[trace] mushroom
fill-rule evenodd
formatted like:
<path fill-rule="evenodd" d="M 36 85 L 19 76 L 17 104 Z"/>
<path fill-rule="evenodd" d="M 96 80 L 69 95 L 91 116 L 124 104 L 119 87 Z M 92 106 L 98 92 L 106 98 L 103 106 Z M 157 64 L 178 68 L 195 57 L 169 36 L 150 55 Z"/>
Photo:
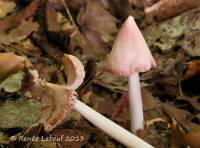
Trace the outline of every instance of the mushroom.
<path fill-rule="evenodd" d="M 64 70 L 65 75 L 67 75 L 68 79 L 68 81 L 66 85 L 67 88 L 70 89 L 74 90 L 78 88 L 82 83 L 84 79 L 85 75 L 84 67 L 81 62 L 80 60 L 73 56 L 72 55 L 64 54 L 63 60 Z"/>
<path fill-rule="evenodd" d="M 68 78 L 72 78 L 73 79 L 69 81 L 71 82 L 66 85 L 60 85 L 46 82 L 45 80 L 41 80 L 37 71 L 38 70 L 29 70 L 29 71 L 32 75 L 37 86 L 44 89 L 53 96 L 53 102 L 52 100 L 53 105 L 45 106 L 45 108 L 51 108 L 47 110 L 49 111 L 50 109 L 50 113 L 45 109 L 42 114 L 41 116 L 42 116 L 39 122 L 43 124 L 46 131 L 50 131 L 54 129 L 64 118 L 67 114 L 69 112 L 73 109 L 77 111 L 83 116 L 97 127 L 109 135 L 123 144 L 128 147 L 140 147 L 151 148 L 153 147 L 138 137 L 121 127 L 115 123 L 94 110 L 93 109 L 82 102 L 78 100 L 76 93 L 73 89 L 76 89 L 83 81 L 85 73 L 83 64 L 75 57 L 71 55 L 65 55 L 65 57 L 63 58 L 68 58 L 68 60 L 64 59 L 65 60 L 64 66 L 68 66 L 69 70 L 64 72 L 68 75 Z"/>
<path fill-rule="evenodd" d="M 138 129 L 143 129 L 143 122 L 144 122 L 142 102 L 141 93 L 139 74 L 139 72 L 145 72 L 151 69 L 152 66 L 156 68 L 156 63 L 153 57 L 152 56 L 150 51 L 145 40 L 136 23 L 133 17 L 129 16 L 127 20 L 126 20 L 118 34 L 113 46 L 112 50 L 109 56 L 108 57 L 108 70 L 112 73 L 116 75 L 121 76 L 128 77 L 128 83 L 129 103 L 131 126 L 131 130 L 134 134 Z"/>

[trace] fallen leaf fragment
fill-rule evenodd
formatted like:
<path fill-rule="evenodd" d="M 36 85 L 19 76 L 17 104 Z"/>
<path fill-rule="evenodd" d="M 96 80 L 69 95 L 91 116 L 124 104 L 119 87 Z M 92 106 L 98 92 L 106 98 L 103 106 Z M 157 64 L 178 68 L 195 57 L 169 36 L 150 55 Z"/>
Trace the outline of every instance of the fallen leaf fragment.
<path fill-rule="evenodd" d="M 121 19 L 126 20 L 130 14 L 131 15 L 135 17 L 133 18 L 136 18 L 135 11 L 134 13 L 134 9 L 132 9 L 132 5 L 131 4 L 135 3 L 130 1 L 131 0 L 109 0 L 108 2 L 111 8 L 109 9 L 113 9 L 114 13 L 114 15 L 118 18 L 123 18 Z M 137 3 L 137 4 L 141 5 L 138 3 Z"/>
<path fill-rule="evenodd" d="M 200 139 L 199 141 L 200 137 L 200 131 L 198 131 L 196 132 L 188 133 L 183 135 L 182 138 L 185 144 L 186 144 L 193 148 L 199 148 L 200 146 Z"/>
<path fill-rule="evenodd" d="M 200 61 L 198 60 L 193 60 L 189 62 L 188 63 L 188 67 L 186 73 L 184 77 L 187 78 L 189 78 L 200 73 Z"/>
<path fill-rule="evenodd" d="M 15 43 L 20 41 L 24 39 L 33 32 L 38 30 L 39 26 L 37 23 L 34 23 L 30 21 L 22 21 L 20 25 L 16 28 L 11 30 L 8 34 L 4 32 L 3 34 L 1 31 L 0 36 L 0 43 L 6 44 Z"/>
<path fill-rule="evenodd" d="M 23 40 L 19 42 L 6 45 L 2 45 L 6 50 L 6 51 L 10 52 L 14 52 L 19 55 L 25 55 L 29 57 L 33 57 L 38 58 L 41 56 L 41 50 L 40 48 L 35 46 L 32 41 L 31 39 L 27 39 Z"/>
<path fill-rule="evenodd" d="M 43 139 L 41 138 L 37 140 L 33 141 L 35 140 L 31 141 L 29 141 L 28 145 L 27 143 L 27 147 L 31 147 L 30 146 L 34 148 L 40 148 L 38 147 L 47 148 L 57 148 L 57 144 L 56 141 L 50 140 L 46 140 L 45 138 L 47 137 L 43 137 Z M 47 139 L 49 138 L 48 136 Z"/>
<path fill-rule="evenodd" d="M 15 101 L 12 101 L 8 100 L 1 106 L 0 107 L 0 117 L 1 115 L 0 122 L 0 128 L 13 128 L 18 127 L 25 128 L 30 126 L 38 122 L 40 118 L 41 111 L 41 107 L 39 102 L 28 99 L 27 99 L 22 98 Z"/>
<path fill-rule="evenodd" d="M 192 25 L 187 27 L 189 28 L 188 29 L 186 33 L 186 36 L 185 36 L 183 41 L 178 44 L 182 45 L 183 48 L 191 57 L 200 56 L 200 37 L 199 39 L 200 35 L 200 30 L 199 26 L 198 29 L 195 29 L 195 27 L 193 28 L 190 27 L 193 26 L 193 24 L 191 23 L 188 25 Z M 197 17 L 196 22 L 200 23 L 199 19 Z M 199 15 L 197 16 L 200 17 L 200 12 L 199 12 L 195 15 Z M 187 20 L 190 21 L 192 20 Z"/>
<path fill-rule="evenodd" d="M 89 40 L 93 48 L 97 49 L 102 47 L 105 46 L 105 43 L 109 43 L 108 42 L 111 38 L 111 34 L 113 34 L 117 32 L 116 23 L 117 23 L 117 19 L 114 17 L 99 4 L 95 2 L 90 1 L 86 1 L 86 6 L 82 8 L 79 12 L 77 19 L 78 24 L 81 25 L 86 36 Z M 106 26 L 105 24 L 106 22 Z"/>
<path fill-rule="evenodd" d="M 8 13 L 12 12 L 16 5 L 14 2 L 7 2 L 0 0 L 0 18 L 1 18 L 5 17 Z"/>
<path fill-rule="evenodd" d="M 30 4 L 21 11 L 20 12 L 18 15 L 21 21 L 22 20 L 30 20 L 30 22 L 33 18 L 36 12 L 42 1 L 40 0 L 32 0 Z"/>
<path fill-rule="evenodd" d="M 24 39 L 33 32 L 36 31 L 39 27 L 39 26 L 36 22 L 32 22 L 32 19 L 35 14 L 40 2 L 40 0 L 33 0 L 27 7 L 20 11 L 15 12 L 17 13 L 12 13 L 12 14 L 0 20 L 0 29 L 1 27 L 0 34 L 0 43 L 5 44 L 9 44 L 14 42 L 18 42 Z"/>
<path fill-rule="evenodd" d="M 69 36 L 75 31 L 75 27 L 72 25 L 71 24 L 68 19 L 64 16 L 63 17 L 62 13 L 58 12 L 54 9 L 53 4 L 49 2 L 47 2 L 46 7 L 46 21 L 47 29 L 49 33 L 53 33 L 52 35 L 50 34 L 50 36 L 53 36 L 58 35 L 62 36 L 63 34 Z"/>
<path fill-rule="evenodd" d="M 17 73 L 13 74 L 10 75 L 7 79 L 0 83 L 0 89 L 2 88 L 7 92 L 12 93 L 17 91 L 21 89 L 22 87 L 22 81 L 24 77 L 25 73 L 22 71 L 18 71 Z"/>
<path fill-rule="evenodd" d="M 113 106 L 112 109 L 113 107 L 113 111 L 112 116 L 113 118 L 118 116 L 123 110 L 124 108 L 128 106 L 128 96 L 127 95 L 123 95 Z"/>
<path fill-rule="evenodd" d="M 131 5 L 135 5 L 136 7 L 141 8 L 143 7 L 143 0 L 128 0 Z"/>
<path fill-rule="evenodd" d="M 179 109 L 174 106 L 173 105 L 173 104 L 166 103 L 162 105 L 162 109 L 165 114 L 171 119 L 172 119 L 172 118 L 176 120 L 185 131 L 192 132 L 199 128 L 199 126 L 189 121 L 188 117 L 193 115 L 187 111 L 180 109 Z"/>
<path fill-rule="evenodd" d="M 55 9 L 53 7 L 51 2 L 50 4 L 49 0 L 46 4 L 46 23 L 48 28 L 47 29 L 48 31 L 57 32 L 61 31 L 61 25 L 58 23 L 57 18 L 57 13 Z"/>
<path fill-rule="evenodd" d="M 61 13 L 58 12 L 57 15 L 57 19 L 58 23 L 62 24 L 61 25 L 61 29 L 65 34 L 69 36 L 73 34 L 75 31 L 75 26 L 72 25 L 68 19 L 64 17 Z"/>
<path fill-rule="evenodd" d="M 168 122 L 166 121 L 162 118 L 156 118 L 154 119 L 153 119 L 145 121 L 146 126 L 148 127 L 152 125 L 156 122 Z M 167 126 L 170 127 L 170 125 Z"/>
<path fill-rule="evenodd" d="M 47 38 L 42 35 L 41 35 L 37 33 L 33 33 L 32 37 L 36 45 L 37 45 L 42 48 L 44 52 L 45 51 L 48 55 L 52 57 L 58 61 L 60 61 L 62 58 L 64 54 L 58 47 L 55 47 L 48 42 Z"/>
<path fill-rule="evenodd" d="M 25 68 L 30 66 L 31 65 L 29 61 L 25 58 L 27 57 L 18 56 L 11 52 L 7 52 L 9 53 L 0 53 L 0 82 L 5 79 L 11 74 L 17 72 L 17 71 L 25 69 Z"/>
<path fill-rule="evenodd" d="M 184 132 L 180 126 L 176 121 L 177 120 L 173 119 L 172 128 L 173 143 L 177 146 L 175 147 L 179 147 L 184 144 L 190 146 L 192 148 L 198 148 L 200 147 L 200 143 L 199 138 L 200 140 L 200 127 L 199 130 L 191 132 L 185 133 L 187 132 Z"/>
<path fill-rule="evenodd" d="M 9 142 L 9 140 L 7 136 L 2 132 L 0 132 L 0 144 L 8 144 Z"/>

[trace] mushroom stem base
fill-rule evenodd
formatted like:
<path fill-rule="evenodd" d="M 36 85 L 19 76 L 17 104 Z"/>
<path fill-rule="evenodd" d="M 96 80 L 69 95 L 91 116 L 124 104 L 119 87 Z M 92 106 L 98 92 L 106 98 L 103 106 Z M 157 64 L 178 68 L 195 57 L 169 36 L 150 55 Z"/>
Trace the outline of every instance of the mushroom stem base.
<path fill-rule="evenodd" d="M 129 76 L 128 81 L 128 85 L 129 103 L 130 116 L 131 124 L 131 131 L 135 134 L 138 129 L 143 129 L 144 120 L 143 113 L 142 99 L 141 95 L 141 91 L 140 82 L 139 74 L 140 73 L 136 72 Z"/>

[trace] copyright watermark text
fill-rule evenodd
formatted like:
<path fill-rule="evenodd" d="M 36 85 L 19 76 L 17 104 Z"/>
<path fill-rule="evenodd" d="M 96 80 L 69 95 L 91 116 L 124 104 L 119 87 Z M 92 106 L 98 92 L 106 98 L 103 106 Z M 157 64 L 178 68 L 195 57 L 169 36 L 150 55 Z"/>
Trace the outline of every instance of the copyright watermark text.
<path fill-rule="evenodd" d="M 25 137 L 27 136 L 12 136 L 10 137 L 10 141 L 21 141 L 25 142 L 30 141 L 45 141 L 60 142 L 64 142 L 62 141 L 71 142 L 81 142 L 85 140 L 84 136 L 68 136 L 64 135 L 56 136 L 50 135 L 46 137 L 42 136 L 39 137 L 37 136 Z"/>

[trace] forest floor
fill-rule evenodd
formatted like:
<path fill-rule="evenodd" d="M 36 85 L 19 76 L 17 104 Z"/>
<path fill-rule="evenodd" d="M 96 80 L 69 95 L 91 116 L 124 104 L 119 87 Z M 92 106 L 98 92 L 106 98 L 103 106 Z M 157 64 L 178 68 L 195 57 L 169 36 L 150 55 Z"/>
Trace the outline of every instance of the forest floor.
<path fill-rule="evenodd" d="M 40 147 L 49 148 L 65 147 L 76 148 L 82 147 L 89 148 L 99 148 L 103 147 L 110 148 L 123 148 L 125 146 L 116 141 L 89 122 L 77 112 L 73 110 L 65 115 L 67 116 L 53 129 L 49 132 L 45 131 L 42 124 L 35 124 L 42 119 L 41 113 L 47 115 L 45 110 L 48 105 L 55 105 L 52 94 L 33 86 L 28 69 L 37 69 L 40 78 L 48 82 L 60 85 L 66 84 L 68 78 L 63 68 L 63 58 L 64 54 L 70 54 L 76 56 L 84 64 L 85 74 L 85 78 L 82 84 L 76 91 L 80 100 L 95 110 L 126 129 L 130 131 L 130 121 L 128 105 L 128 85 L 126 77 L 119 77 L 109 73 L 106 69 L 107 57 L 111 50 L 112 46 L 117 34 L 123 23 L 129 15 L 133 16 L 142 32 L 157 64 L 157 68 L 154 68 L 147 72 L 140 74 L 145 124 L 144 129 L 138 132 L 138 136 L 152 145 L 159 148 L 170 147 L 200 147 L 200 26 L 200 4 L 199 0 L 176 0 L 72 0 L 0 0 L 0 53 L 8 53 L 8 55 L 0 54 L 0 143 L 1 147 L 7 147 L 18 148 L 16 147 L 36 148 Z M 69 139 L 65 140 L 42 140 L 42 138 L 51 137 L 59 137 L 63 135 Z M 38 138 L 37 140 L 23 139 L 16 139 L 21 136 Z M 84 139 L 80 141 L 70 140 L 70 137 L 81 137 Z M 25 56 L 27 64 L 22 63 L 19 59 Z M 54 110 L 49 114 L 54 114 Z M 13 136 L 17 138 L 12 140 Z"/>

